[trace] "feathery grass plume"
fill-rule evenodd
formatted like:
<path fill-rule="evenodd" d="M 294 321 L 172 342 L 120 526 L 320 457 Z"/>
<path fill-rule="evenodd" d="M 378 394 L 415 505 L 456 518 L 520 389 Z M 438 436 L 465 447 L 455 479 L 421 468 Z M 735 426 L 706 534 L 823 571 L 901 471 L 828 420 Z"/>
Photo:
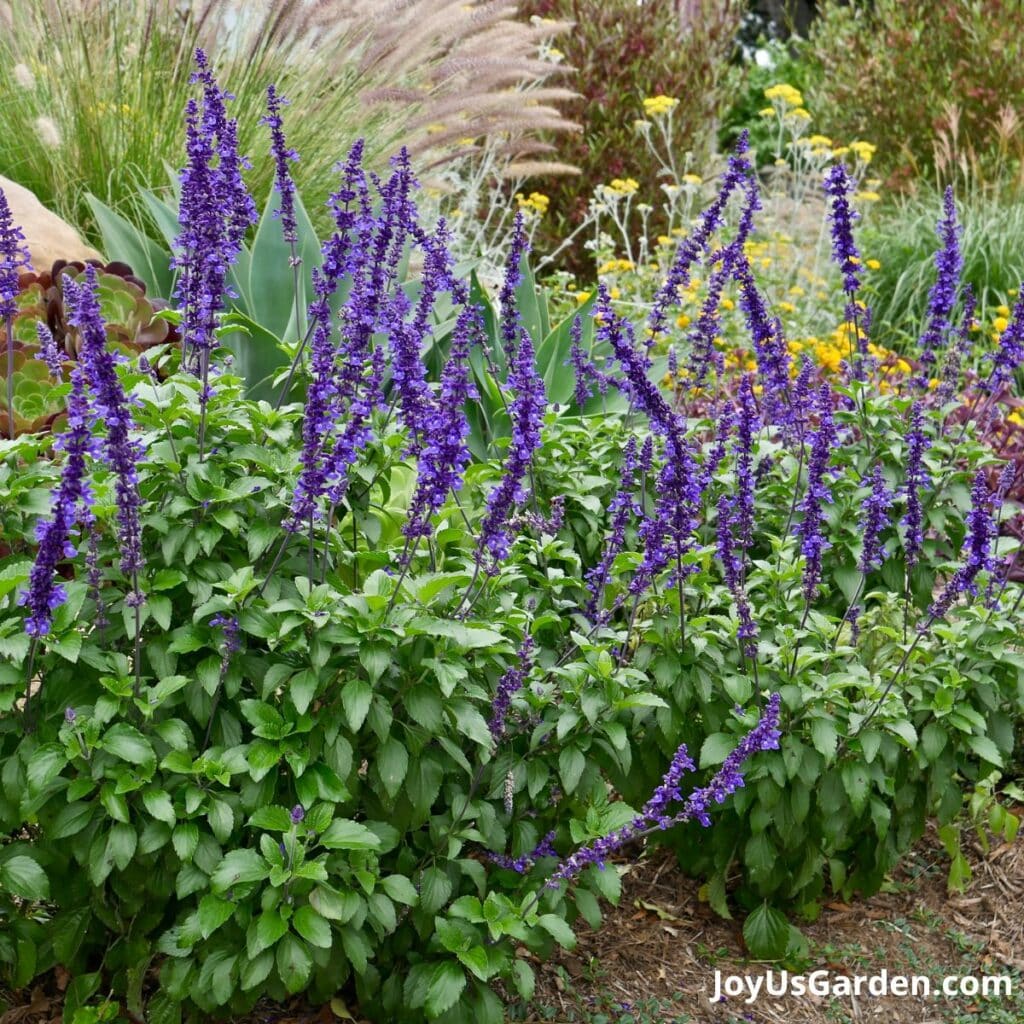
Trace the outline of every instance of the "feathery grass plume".
<path fill-rule="evenodd" d="M 515 6 L 502 3 L 354 0 L 197 0 L 184 4 L 169 0 L 13 0 L 10 29 L 0 33 L 0 95 L 12 94 L 0 143 L 0 172 L 15 177 L 74 224 L 93 226 L 84 193 L 91 192 L 117 207 L 133 198 L 138 180 L 151 187 L 165 181 L 164 166 L 178 161 L 182 109 L 187 95 L 191 55 L 198 46 L 216 55 L 218 76 L 235 84 L 240 151 L 261 152 L 266 85 L 273 81 L 292 104 L 291 145 L 303 156 L 293 175 L 319 230 L 329 227 L 322 205 L 338 150 L 365 136 L 367 166 L 379 170 L 403 141 L 425 167 L 472 153 L 486 140 L 505 148 L 508 161 L 551 147 L 539 134 L 575 129 L 555 108 L 573 93 L 546 85 L 561 69 L 535 57 L 539 40 L 568 26 L 531 27 L 514 20 Z M 33 91 L 17 87 L 12 69 L 36 51 L 60 54 L 60 67 L 43 67 Z M 262 160 L 253 170 L 250 184 L 260 201 L 271 192 L 275 167 Z M 64 142 L 58 151 L 36 133 L 34 123 L 48 117 Z M 117 60 L 97 60 L 95 55 L 117 53 Z"/>

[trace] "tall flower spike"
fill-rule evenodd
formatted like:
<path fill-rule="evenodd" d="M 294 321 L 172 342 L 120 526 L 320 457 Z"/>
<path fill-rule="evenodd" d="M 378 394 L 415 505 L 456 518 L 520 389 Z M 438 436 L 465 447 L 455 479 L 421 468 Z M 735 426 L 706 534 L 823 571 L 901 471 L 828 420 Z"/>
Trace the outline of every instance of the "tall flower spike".
<path fill-rule="evenodd" d="M 608 857 L 630 841 L 656 830 L 665 830 L 684 821 L 696 820 L 706 828 L 711 824 L 709 812 L 714 803 L 722 804 L 728 796 L 744 785 L 743 768 L 746 761 L 759 751 L 777 749 L 781 735 L 779 726 L 781 706 L 780 696 L 776 693 L 769 698 L 759 722 L 727 757 L 721 768 L 704 787 L 695 789 L 682 801 L 679 782 L 684 772 L 693 770 L 693 763 L 684 744 L 677 750 L 669 770 L 645 807 L 633 820 L 621 828 L 578 850 L 559 864 L 545 885 L 555 889 L 560 882 L 572 878 L 590 864 L 602 870 Z M 668 813 L 671 806 L 683 802 L 683 808 L 673 813 Z"/>
<path fill-rule="evenodd" d="M 0 320 L 14 317 L 17 311 L 15 300 L 19 291 L 19 271 L 31 269 L 30 257 L 22 230 L 15 225 L 8 201 L 3 189 L 0 189 Z"/>
<path fill-rule="evenodd" d="M 984 470 L 979 469 L 974 478 L 971 495 L 972 505 L 966 518 L 967 534 L 964 543 L 966 559 L 963 565 L 955 572 L 929 610 L 929 622 L 944 616 L 956 600 L 965 593 L 976 597 L 978 590 L 976 578 L 981 571 L 992 571 L 991 548 L 999 530 L 994 520 L 994 497 L 988 486 Z"/>
<path fill-rule="evenodd" d="M 87 396 L 86 365 L 77 361 L 71 375 L 72 388 L 67 401 L 67 429 L 56 438 L 54 444 L 64 455 L 60 480 L 54 495 L 51 516 L 36 527 L 38 550 L 29 577 L 28 587 L 19 596 L 19 603 L 28 607 L 25 630 L 31 637 L 45 636 L 51 630 L 53 613 L 68 598 L 65 589 L 55 578 L 57 565 L 64 559 L 73 557 L 77 552 L 72 540 L 76 522 L 80 510 L 91 509 L 94 499 L 87 475 L 87 457 L 96 458 L 99 452 L 98 441 L 92 435 L 91 427 L 92 417 Z"/>
<path fill-rule="evenodd" d="M 667 276 L 656 294 L 647 322 L 647 334 L 652 343 L 668 327 L 668 310 L 679 300 L 679 290 L 689 282 L 691 268 L 708 246 L 712 235 L 723 224 L 725 211 L 732 193 L 750 179 L 753 169 L 746 157 L 748 149 L 748 133 L 744 130 L 741 134 L 734 151 L 730 158 L 717 196 L 702 214 L 695 228 L 678 246 Z"/>
<path fill-rule="evenodd" d="M 430 519 L 443 505 L 449 492 L 461 489 L 463 473 L 470 460 L 470 453 L 466 441 L 470 429 L 465 412 L 465 404 L 478 396 L 470 380 L 469 361 L 470 344 L 475 324 L 481 314 L 476 306 L 464 306 L 458 315 L 453 333 L 447 361 L 441 375 L 440 393 L 432 408 L 424 430 L 425 442 L 420 450 L 416 486 L 402 532 L 408 538 L 413 539 L 430 534 Z M 412 549 L 410 545 L 407 557 L 411 559 Z"/>
<path fill-rule="evenodd" d="M 744 657 L 756 658 L 758 633 L 744 585 L 742 559 L 737 553 L 735 547 L 734 523 L 737 518 L 734 512 L 736 501 L 723 494 L 718 501 L 718 555 L 722 563 L 725 582 L 735 602 L 739 623 L 737 635 Z"/>
<path fill-rule="evenodd" d="M 503 281 L 499 293 L 500 315 L 500 332 L 507 365 L 511 367 L 521 328 L 521 322 L 516 297 L 516 290 L 523 280 L 522 261 L 529 250 L 529 244 L 525 228 L 525 218 L 521 208 L 514 216 L 512 239 L 506 259 Z"/>
<path fill-rule="evenodd" d="M 812 441 L 808 467 L 807 489 L 798 506 L 804 517 L 794 530 L 801 541 L 801 551 L 805 560 L 803 575 L 803 591 L 808 607 L 815 597 L 821 577 L 822 555 L 830 546 L 823 533 L 823 505 L 832 501 L 827 479 L 827 471 L 837 437 L 833 419 L 832 388 L 826 383 L 819 389 L 817 407 L 818 425 Z"/>
<path fill-rule="evenodd" d="M 859 253 L 853 237 L 853 225 L 859 216 L 849 203 L 852 185 L 843 163 L 837 163 L 826 173 L 823 186 L 830 203 L 829 218 L 831 224 L 832 246 L 832 258 L 840 270 L 847 299 L 851 303 L 860 286 L 861 265 Z"/>
<path fill-rule="evenodd" d="M 490 561 L 488 571 L 495 571 L 499 562 L 508 556 L 511 543 L 511 528 L 508 521 L 515 507 L 526 498 L 525 481 L 531 465 L 533 454 L 541 445 L 541 431 L 546 402 L 544 383 L 536 369 L 532 342 L 528 333 L 521 329 L 521 336 L 515 351 L 508 382 L 514 393 L 509 408 L 512 425 L 512 435 L 501 482 L 487 497 L 487 511 L 481 525 L 477 554 L 478 564 L 482 563 L 485 551 Z"/>
<path fill-rule="evenodd" d="M 992 368 L 989 376 L 982 386 L 993 397 L 1008 384 L 1016 370 L 1024 361 L 1024 280 L 1019 287 L 1018 297 L 1014 306 L 1010 322 L 1000 336 L 998 347 L 992 358 Z"/>
<path fill-rule="evenodd" d="M 920 360 L 923 366 L 917 382 L 920 386 L 926 384 L 931 375 L 931 370 L 937 359 L 937 352 L 946 347 L 949 335 L 952 330 L 952 317 L 957 297 L 963 266 L 963 259 L 960 248 L 960 238 L 962 231 L 957 222 L 952 186 L 946 186 L 943 203 L 943 215 L 937 226 L 937 232 L 942 245 L 933 257 L 937 275 L 930 291 L 926 327 L 920 339 Z"/>
<path fill-rule="evenodd" d="M 908 571 L 916 565 L 923 547 L 924 533 L 924 516 L 922 502 L 922 491 L 930 485 L 930 476 L 923 457 L 931 444 L 924 431 L 922 403 L 919 399 L 913 403 L 910 413 L 909 430 L 907 435 L 908 451 L 904 484 L 902 490 L 906 497 L 906 511 L 901 523 L 905 526 L 904 556 Z"/>
<path fill-rule="evenodd" d="M 532 638 L 527 631 L 524 636 L 518 651 L 515 663 L 500 678 L 492 707 L 492 715 L 488 725 L 495 743 L 500 742 L 506 732 L 508 714 L 514 694 L 522 689 L 533 665 L 533 651 L 534 647 Z"/>
<path fill-rule="evenodd" d="M 132 587 L 124 600 L 129 607 L 141 605 L 145 599 L 139 588 L 138 576 L 144 565 L 142 550 L 137 464 L 141 454 L 141 447 L 131 436 L 134 424 L 130 403 L 116 371 L 117 355 L 106 346 L 106 333 L 98 299 L 95 267 L 86 266 L 83 284 L 68 280 L 64 287 L 70 304 L 69 323 L 78 328 L 82 337 L 81 359 L 85 366 L 94 397 L 92 412 L 104 426 L 103 445 L 104 457 L 114 474 L 121 570 Z"/>
<path fill-rule="evenodd" d="M 754 437 L 761 428 L 751 375 L 745 375 L 739 389 L 739 410 L 736 420 L 737 434 L 733 449 L 735 459 L 737 483 L 735 513 L 739 543 L 744 556 L 751 546 L 754 520 L 755 484 L 753 468 L 753 453 Z"/>
<path fill-rule="evenodd" d="M 895 495 L 886 485 L 880 463 L 875 463 L 868 497 L 863 501 L 861 506 L 864 513 L 862 550 L 858 567 L 861 573 L 866 576 L 872 571 L 881 567 L 885 553 L 881 538 L 882 533 L 889 522 L 889 514 Z"/>
<path fill-rule="evenodd" d="M 595 389 L 602 395 L 606 395 L 609 383 L 606 376 L 596 365 L 582 347 L 582 319 L 578 314 L 573 320 L 570 329 L 571 344 L 570 357 L 564 364 L 573 366 L 575 381 L 574 398 L 577 409 L 581 414 L 587 401 L 593 396 Z"/>
<path fill-rule="evenodd" d="M 275 166 L 275 188 L 279 196 L 279 207 L 275 214 L 281 220 L 283 240 L 294 248 L 298 240 L 295 207 L 295 185 L 288 168 L 288 163 L 298 161 L 300 155 L 293 149 L 288 147 L 285 139 L 281 110 L 289 101 L 277 93 L 275 86 L 272 84 L 267 87 L 267 114 L 260 122 L 268 126 L 271 136 L 271 151 Z"/>

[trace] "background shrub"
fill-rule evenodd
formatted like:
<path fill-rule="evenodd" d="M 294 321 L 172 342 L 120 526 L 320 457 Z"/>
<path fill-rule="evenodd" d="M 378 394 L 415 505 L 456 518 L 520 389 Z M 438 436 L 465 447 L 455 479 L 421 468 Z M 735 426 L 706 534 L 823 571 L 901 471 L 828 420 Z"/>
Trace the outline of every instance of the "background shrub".
<path fill-rule="evenodd" d="M 938 4 L 925 0 L 884 0 L 846 5 L 836 0 L 826 0 L 812 24 L 806 58 L 814 68 L 814 83 L 809 101 L 826 134 L 870 139 L 878 145 L 880 166 L 893 186 L 906 190 L 937 177 L 941 185 L 953 179 L 962 154 L 990 179 L 1006 175 L 1019 181 L 1022 148 L 1012 98 L 1024 95 L 1024 71 L 1016 43 L 1024 29 L 1024 10 L 1012 0 L 954 0 Z"/>
<path fill-rule="evenodd" d="M 538 178 L 534 185 L 549 195 L 550 205 L 535 241 L 539 250 L 551 248 L 583 219 L 594 186 L 617 178 L 636 180 L 640 193 L 656 206 L 660 198 L 661 164 L 641 143 L 632 122 L 645 116 L 641 99 L 663 94 L 680 100 L 673 113 L 678 157 L 689 149 L 697 168 L 704 166 L 714 144 L 727 68 L 744 5 L 734 0 L 704 0 L 679 6 L 672 0 L 655 0 L 641 5 L 629 0 L 593 4 L 580 0 L 527 0 L 519 6 L 522 15 L 574 21 L 574 28 L 556 42 L 572 72 L 564 79 L 581 97 L 564 108 L 583 128 L 582 134 L 565 137 L 558 145 L 561 159 L 580 168 L 579 177 Z M 566 269 L 593 274 L 585 252 L 577 246 L 563 261 Z"/>

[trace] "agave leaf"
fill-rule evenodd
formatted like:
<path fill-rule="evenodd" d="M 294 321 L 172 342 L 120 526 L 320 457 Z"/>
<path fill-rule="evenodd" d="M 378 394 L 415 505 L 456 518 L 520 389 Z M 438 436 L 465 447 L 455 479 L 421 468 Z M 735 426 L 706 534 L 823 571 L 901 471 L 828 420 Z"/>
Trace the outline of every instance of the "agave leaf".
<path fill-rule="evenodd" d="M 91 194 L 87 194 L 86 198 L 98 225 L 103 241 L 103 248 L 109 258 L 117 258 L 131 265 L 137 275 L 146 283 L 148 292 L 156 297 L 168 299 L 172 296 L 174 276 L 170 266 L 170 257 L 165 249 L 140 231 L 126 219 Z"/>

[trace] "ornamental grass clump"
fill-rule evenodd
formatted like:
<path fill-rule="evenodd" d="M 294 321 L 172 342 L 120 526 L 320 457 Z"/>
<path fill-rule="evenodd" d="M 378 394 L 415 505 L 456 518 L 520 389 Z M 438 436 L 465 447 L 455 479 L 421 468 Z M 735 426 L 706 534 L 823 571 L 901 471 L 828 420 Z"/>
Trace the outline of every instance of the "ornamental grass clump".
<path fill-rule="evenodd" d="M 374 1020 L 501 1022 L 503 998 L 533 999 L 535 958 L 572 946 L 581 923 L 600 926 L 600 898 L 620 899 L 619 864 L 662 842 L 708 881 L 708 897 L 719 912 L 751 911 L 743 928 L 752 952 L 777 959 L 794 947 L 790 926 L 762 927 L 778 907 L 811 914 L 822 899 L 876 889 L 933 815 L 952 823 L 968 786 L 1006 765 L 1023 702 L 1014 584 L 991 584 L 1013 550 L 998 521 L 1018 514 L 999 460 L 927 389 L 882 392 L 874 365 L 824 384 L 794 365 L 750 259 L 734 259 L 758 363 L 709 371 L 705 401 L 685 408 L 658 386 L 648 340 L 605 291 L 556 323 L 529 267 L 521 218 L 495 294 L 456 273 L 445 223 L 421 224 L 410 155 L 399 151 L 386 178 L 372 176 L 357 143 L 337 171 L 329 237 L 312 248 L 296 191 L 296 233 L 307 327 L 283 351 L 262 398 L 235 372 L 267 334 L 225 311 L 219 260 L 234 251 L 249 213 L 240 157 L 213 151 L 234 145 L 221 89 L 199 57 L 204 104 L 190 107 L 187 210 L 178 260 L 188 287 L 172 311 L 182 341 L 121 361 L 106 348 L 92 269 L 67 290 L 84 353 L 65 383 L 70 427 L 57 437 L 27 434 L 0 443 L 0 974 L 15 989 L 59 965 L 70 977 L 64 1011 L 72 1017 L 100 991 L 115 993 L 133 1016 L 244 1015 L 261 1000 L 343 1004 Z M 672 275 L 678 282 L 728 245 L 730 203 L 753 214 L 757 192 L 740 148 L 696 248 L 683 243 Z M 261 220 L 279 233 L 277 280 L 296 286 L 289 217 Z M 287 152 L 286 122 L 276 91 L 268 95 L 271 162 Z M 679 289 L 660 295 L 658 323 L 687 360 L 686 335 L 670 327 Z M 576 398 L 576 370 L 611 386 Z M 962 375 L 956 389 L 987 403 L 992 395 Z M 225 201 L 201 217 L 198 212 L 218 181 Z"/>

